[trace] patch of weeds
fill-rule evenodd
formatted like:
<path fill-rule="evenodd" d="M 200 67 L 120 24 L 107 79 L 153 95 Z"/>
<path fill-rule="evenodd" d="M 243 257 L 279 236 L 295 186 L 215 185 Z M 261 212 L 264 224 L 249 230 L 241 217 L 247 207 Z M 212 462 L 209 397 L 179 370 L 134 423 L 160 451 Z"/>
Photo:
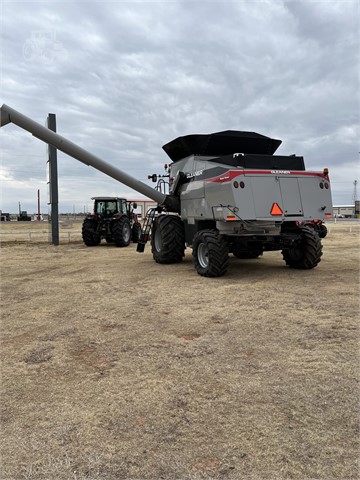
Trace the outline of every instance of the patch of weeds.
<path fill-rule="evenodd" d="M 199 344 L 195 342 L 187 342 L 183 345 L 179 345 L 174 348 L 170 355 L 173 358 L 181 359 L 182 358 L 189 358 L 200 357 L 214 354 L 214 349 L 211 344 L 206 342 Z"/>
<path fill-rule="evenodd" d="M 186 334 L 178 335 L 178 338 L 189 341 L 194 340 L 200 337 L 201 335 L 198 333 L 188 333 Z"/>
<path fill-rule="evenodd" d="M 87 344 L 79 345 L 72 353 L 73 357 L 79 364 L 90 367 L 94 369 L 102 374 L 109 369 L 113 368 L 118 358 L 117 355 L 110 346 L 104 345 L 97 341 L 91 341 Z"/>
<path fill-rule="evenodd" d="M 53 341 L 61 337 L 66 337 L 71 335 L 77 333 L 78 329 L 74 327 L 72 327 L 64 330 L 52 333 L 47 334 L 39 337 L 37 338 L 41 341 Z"/>
<path fill-rule="evenodd" d="M 53 435 L 60 445 L 64 445 L 68 444 L 72 442 L 73 438 L 77 433 L 78 428 L 77 425 L 71 424 L 67 425 L 64 425 L 59 427 L 54 430 Z"/>
<path fill-rule="evenodd" d="M 53 356 L 51 352 L 54 348 L 54 347 L 50 345 L 50 346 L 39 347 L 33 350 L 23 358 L 24 363 L 33 364 L 43 363 L 49 361 Z"/>
<path fill-rule="evenodd" d="M 106 330 L 110 330 L 118 328 L 120 329 L 125 327 L 127 325 L 123 323 L 109 322 L 108 322 L 100 325 L 100 329 L 106 331 Z"/>

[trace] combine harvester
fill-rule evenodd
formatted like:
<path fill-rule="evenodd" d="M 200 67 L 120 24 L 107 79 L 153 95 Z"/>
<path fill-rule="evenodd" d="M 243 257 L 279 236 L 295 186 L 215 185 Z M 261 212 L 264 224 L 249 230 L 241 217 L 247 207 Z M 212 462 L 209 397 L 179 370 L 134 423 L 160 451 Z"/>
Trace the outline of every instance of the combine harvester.
<path fill-rule="evenodd" d="M 137 247 L 138 252 L 142 252 L 151 233 L 153 259 L 160 264 L 178 263 L 183 259 L 186 246 L 192 247 L 193 263 L 198 274 L 207 277 L 219 277 L 227 272 L 230 253 L 239 258 L 257 258 L 265 251 L 281 251 L 285 264 L 294 269 L 313 269 L 321 261 L 322 249 L 321 239 L 326 235 L 325 219 L 332 217 L 332 202 L 330 184 L 327 167 L 321 172 L 306 171 L 303 157 L 274 155 L 282 141 L 251 132 L 227 131 L 204 135 L 189 135 L 177 138 L 162 147 L 172 161 L 168 169 L 170 189 L 167 195 L 136 179 L 6 105 L 1 106 L 1 126 L 11 122 L 28 131 L 38 138 L 87 165 L 91 166 L 157 202 L 158 207 L 149 211 L 146 223 Z"/>

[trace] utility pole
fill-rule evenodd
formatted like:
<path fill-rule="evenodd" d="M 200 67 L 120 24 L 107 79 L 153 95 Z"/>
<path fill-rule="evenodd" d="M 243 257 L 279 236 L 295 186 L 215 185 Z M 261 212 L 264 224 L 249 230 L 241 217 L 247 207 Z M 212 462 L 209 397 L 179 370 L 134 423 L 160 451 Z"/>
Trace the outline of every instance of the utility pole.
<path fill-rule="evenodd" d="M 356 180 L 355 179 L 353 183 L 354 187 L 353 192 L 353 197 L 352 199 L 354 206 L 357 200 L 357 185 L 358 181 Z"/>
<path fill-rule="evenodd" d="M 37 190 L 38 207 L 38 212 L 37 219 L 39 223 L 41 218 L 40 203 L 40 189 Z"/>

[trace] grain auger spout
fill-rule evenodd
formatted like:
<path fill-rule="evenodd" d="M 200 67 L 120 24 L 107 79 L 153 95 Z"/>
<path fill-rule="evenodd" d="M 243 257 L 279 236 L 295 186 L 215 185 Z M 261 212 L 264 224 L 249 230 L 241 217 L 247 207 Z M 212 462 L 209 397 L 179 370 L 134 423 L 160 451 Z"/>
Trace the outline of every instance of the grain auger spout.
<path fill-rule="evenodd" d="M 140 193 L 150 198 L 156 202 L 167 211 L 174 212 L 179 212 L 179 201 L 175 196 L 164 194 L 131 176 L 119 169 L 108 163 L 60 135 L 52 131 L 17 111 L 5 104 L 1 107 L 0 117 L 1 127 L 9 123 L 13 123 L 25 130 L 46 143 L 55 147 L 59 150 L 81 162 L 98 170 Z"/>

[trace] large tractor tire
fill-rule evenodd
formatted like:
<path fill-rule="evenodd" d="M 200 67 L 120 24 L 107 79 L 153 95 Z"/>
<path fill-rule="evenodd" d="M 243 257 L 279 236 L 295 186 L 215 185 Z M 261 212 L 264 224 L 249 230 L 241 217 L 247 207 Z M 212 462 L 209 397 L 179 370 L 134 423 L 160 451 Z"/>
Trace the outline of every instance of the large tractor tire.
<path fill-rule="evenodd" d="M 224 275 L 227 270 L 229 262 L 229 250 L 227 240 L 215 230 L 203 230 L 196 233 L 193 242 L 193 260 L 196 271 L 199 275 L 207 277 L 218 277 Z"/>
<path fill-rule="evenodd" d="M 141 225 L 139 222 L 135 222 L 133 225 L 132 230 L 132 242 L 134 243 L 138 243 L 140 239 L 141 233 L 142 232 Z"/>
<path fill-rule="evenodd" d="M 112 227 L 112 236 L 116 247 L 124 247 L 128 246 L 131 240 L 131 226 L 128 217 L 123 216 L 118 219 L 114 220 Z"/>
<path fill-rule="evenodd" d="M 321 260 L 322 252 L 322 245 L 319 236 L 313 228 L 305 226 L 301 228 L 301 240 L 298 245 L 290 248 L 283 249 L 282 252 L 283 258 L 288 266 L 291 268 L 300 269 L 311 269 L 317 266 Z"/>
<path fill-rule="evenodd" d="M 152 229 L 151 241 L 153 257 L 156 262 L 162 264 L 169 264 L 181 262 L 184 256 L 185 246 L 185 234 L 183 222 L 179 217 L 172 215 L 159 215 L 154 221 Z"/>
<path fill-rule="evenodd" d="M 86 218 L 83 223 L 82 228 L 82 239 L 86 246 L 96 246 L 100 244 L 101 238 L 97 233 L 96 235 L 96 223 L 94 220 Z"/>

